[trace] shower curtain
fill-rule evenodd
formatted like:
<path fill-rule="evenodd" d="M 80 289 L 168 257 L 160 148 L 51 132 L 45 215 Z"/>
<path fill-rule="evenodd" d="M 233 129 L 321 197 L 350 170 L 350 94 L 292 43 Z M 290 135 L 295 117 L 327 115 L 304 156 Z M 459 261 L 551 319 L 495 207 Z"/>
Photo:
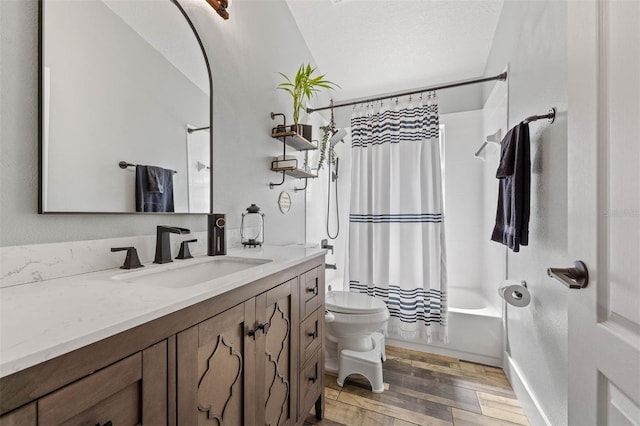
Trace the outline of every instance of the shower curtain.
<path fill-rule="evenodd" d="M 351 120 L 352 140 L 352 163 L 349 244 L 349 290 L 364 293 L 383 299 L 387 305 L 391 315 L 388 326 L 388 337 L 426 342 L 446 342 L 447 308 L 446 269 L 441 161 L 439 139 L 439 124 L 437 98 L 433 92 L 426 101 L 391 102 L 354 110 Z"/>

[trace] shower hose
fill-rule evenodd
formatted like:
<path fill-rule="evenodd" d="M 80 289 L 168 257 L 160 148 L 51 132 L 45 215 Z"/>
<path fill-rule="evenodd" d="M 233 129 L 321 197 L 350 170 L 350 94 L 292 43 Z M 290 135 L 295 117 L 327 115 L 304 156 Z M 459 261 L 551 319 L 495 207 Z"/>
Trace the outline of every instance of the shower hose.
<path fill-rule="evenodd" d="M 327 204 L 326 227 L 327 235 L 330 239 L 334 240 L 338 237 L 340 229 L 339 210 L 339 204 L 337 184 L 338 182 L 338 175 L 339 159 L 336 158 L 336 162 L 335 166 L 336 170 L 334 175 L 332 177 L 331 168 L 331 163 L 332 162 L 328 161 L 328 191 Z M 331 234 L 329 224 L 330 220 L 331 192 L 332 181 L 335 182 L 335 204 L 336 230 L 334 235 Z"/>

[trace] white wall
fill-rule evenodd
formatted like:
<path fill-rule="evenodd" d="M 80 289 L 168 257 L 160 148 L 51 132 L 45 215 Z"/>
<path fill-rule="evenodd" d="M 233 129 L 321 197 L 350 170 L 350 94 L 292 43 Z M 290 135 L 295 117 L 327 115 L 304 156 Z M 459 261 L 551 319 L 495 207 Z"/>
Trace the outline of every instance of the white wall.
<path fill-rule="evenodd" d="M 224 21 L 204 2 L 189 1 L 185 6 L 200 32 L 212 63 L 214 79 L 213 97 L 214 169 L 214 210 L 228 214 L 229 228 L 238 228 L 242 211 L 251 203 L 259 204 L 266 214 L 266 241 L 273 244 L 304 242 L 304 202 L 302 193 L 293 194 L 292 188 L 298 181 L 288 180 L 285 187 L 292 195 L 292 209 L 286 217 L 278 212 L 276 203 L 279 190 L 269 190 L 268 183 L 278 178 L 269 168 L 270 156 L 279 153 L 282 145 L 268 136 L 273 123 L 268 115 L 272 111 L 284 111 L 291 117 L 291 105 L 285 94 L 274 89 L 279 82 L 278 70 L 291 75 L 302 62 L 314 62 L 284 1 L 243 1 L 233 3 L 230 21 Z M 38 183 L 38 2 L 34 0 L 17 1 L 0 1 L 0 122 L 0 245 L 5 246 L 119 237 L 152 234 L 158 224 L 182 226 L 198 231 L 206 230 L 206 215 L 37 215 Z"/>
<path fill-rule="evenodd" d="M 555 425 L 567 424 L 567 290 L 546 276 L 546 267 L 569 264 L 571 260 L 567 252 L 567 88 L 567 4 L 563 1 L 506 1 L 499 21 L 495 38 L 486 69 L 486 75 L 497 73 L 509 66 L 509 89 L 508 108 L 509 126 L 513 126 L 529 115 L 546 113 L 553 105 L 559 110 L 555 123 L 549 125 L 545 120 L 530 124 L 532 170 L 530 237 L 528 247 L 522 247 L 519 253 L 508 253 L 508 278 L 516 280 L 526 280 L 532 294 L 532 302 L 527 308 L 509 310 L 508 327 L 510 351 L 506 366 L 530 420 L 534 424 L 545 422 Z"/>
<path fill-rule="evenodd" d="M 270 137 L 272 127 L 281 124 L 281 117 L 271 120 L 270 111 L 286 113 L 288 125 L 292 120 L 292 103 L 288 94 L 275 88 L 282 80 L 279 71 L 292 77 L 301 63 L 314 62 L 284 1 L 245 1 L 232 4 L 231 19 L 225 22 L 212 13 L 204 14 L 200 8 L 211 9 L 203 2 L 186 2 L 186 8 L 201 34 L 213 68 L 214 82 L 213 100 L 214 176 L 214 207 L 217 212 L 227 213 L 228 227 L 236 228 L 240 227 L 240 216 L 251 203 L 257 204 L 265 214 L 265 242 L 269 244 L 305 243 L 305 203 L 303 191 L 294 192 L 294 188 L 304 186 L 303 180 L 287 178 L 284 185 L 269 189 L 269 182 L 280 183 L 282 174 L 269 171 L 274 156 L 282 155 L 283 143 Z M 291 197 L 291 209 L 285 216 L 279 210 L 276 202 L 281 191 L 287 191 Z M 296 153 L 292 149 L 288 149 L 287 155 Z"/>

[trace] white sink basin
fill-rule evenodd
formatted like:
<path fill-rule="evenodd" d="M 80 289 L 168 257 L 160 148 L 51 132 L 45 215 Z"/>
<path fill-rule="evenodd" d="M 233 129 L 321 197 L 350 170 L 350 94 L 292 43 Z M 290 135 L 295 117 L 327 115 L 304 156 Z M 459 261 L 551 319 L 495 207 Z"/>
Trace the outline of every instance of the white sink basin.
<path fill-rule="evenodd" d="M 147 285 L 171 288 L 182 288 L 189 287 L 259 266 L 272 261 L 267 259 L 260 259 L 220 256 L 216 256 L 203 261 L 186 260 L 184 264 L 180 261 L 175 261 L 170 264 L 154 267 L 145 268 L 138 270 L 119 274 L 112 277 L 113 280 L 138 285 Z"/>

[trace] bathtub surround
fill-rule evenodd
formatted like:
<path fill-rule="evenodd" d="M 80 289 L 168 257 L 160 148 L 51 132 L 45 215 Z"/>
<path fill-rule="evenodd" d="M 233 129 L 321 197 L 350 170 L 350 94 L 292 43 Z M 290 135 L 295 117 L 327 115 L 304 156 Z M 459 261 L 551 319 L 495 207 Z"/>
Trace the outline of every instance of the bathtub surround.
<path fill-rule="evenodd" d="M 482 290 L 479 295 L 490 301 L 492 295 L 483 289 L 485 277 L 493 268 L 503 266 L 494 264 L 493 259 L 487 255 L 489 247 L 496 244 L 489 241 L 491 230 L 483 225 L 487 215 L 491 221 L 495 219 L 495 203 L 487 210 L 483 205 L 488 193 L 495 197 L 498 193 L 495 186 L 485 186 L 482 177 L 490 159 L 483 163 L 473 156 L 478 144 L 484 137 L 483 121 L 484 113 L 482 109 L 451 114 L 441 115 L 440 121 L 444 126 L 443 154 L 444 162 L 444 175 L 445 225 L 447 249 L 447 280 L 449 286 Z M 502 277 L 494 282 L 494 286 L 501 281 Z M 488 155 L 493 147 L 488 147 Z M 495 185 L 495 176 L 491 183 Z M 493 303 L 497 309 L 499 304 Z M 498 85 L 503 88 L 504 83 Z"/>
<path fill-rule="evenodd" d="M 439 138 L 438 104 L 435 93 L 429 93 L 424 99 L 403 101 L 399 103 L 380 103 L 356 109 L 352 116 L 352 163 L 350 229 L 349 234 L 349 290 L 378 297 L 386 302 L 391 314 L 388 330 L 390 336 L 402 339 L 429 342 L 447 342 L 447 282 L 442 189 L 442 169 Z"/>

